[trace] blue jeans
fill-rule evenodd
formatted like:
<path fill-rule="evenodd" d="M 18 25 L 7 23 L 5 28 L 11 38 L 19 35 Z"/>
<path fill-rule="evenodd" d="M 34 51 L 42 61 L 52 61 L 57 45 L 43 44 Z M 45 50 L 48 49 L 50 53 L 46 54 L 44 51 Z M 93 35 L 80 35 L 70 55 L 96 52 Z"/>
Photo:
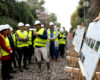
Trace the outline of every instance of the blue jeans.
<path fill-rule="evenodd" d="M 54 42 L 50 42 L 50 55 L 52 59 L 58 59 L 58 51 L 56 46 L 55 48 L 55 43 Z"/>

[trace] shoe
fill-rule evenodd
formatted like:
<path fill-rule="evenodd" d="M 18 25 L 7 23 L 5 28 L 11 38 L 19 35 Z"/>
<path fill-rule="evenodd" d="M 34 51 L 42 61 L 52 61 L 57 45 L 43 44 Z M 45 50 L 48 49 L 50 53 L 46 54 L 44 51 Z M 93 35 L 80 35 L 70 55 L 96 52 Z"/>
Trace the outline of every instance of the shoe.
<path fill-rule="evenodd" d="M 38 62 L 38 73 L 41 73 L 41 62 Z"/>
<path fill-rule="evenodd" d="M 23 70 L 21 69 L 18 70 L 21 72 L 23 72 Z"/>
<path fill-rule="evenodd" d="M 9 76 L 8 79 L 9 80 L 15 78 L 13 76 Z"/>
<path fill-rule="evenodd" d="M 47 70 L 50 74 L 51 71 L 50 66 L 50 62 L 46 62 L 47 66 Z"/>
<path fill-rule="evenodd" d="M 50 73 L 51 73 L 51 69 L 48 69 L 47 72 Z"/>
<path fill-rule="evenodd" d="M 49 60 L 52 61 L 56 61 L 53 59 Z"/>
<path fill-rule="evenodd" d="M 13 67 L 16 68 L 20 68 L 17 66 Z"/>
<path fill-rule="evenodd" d="M 60 60 L 59 59 L 55 59 L 55 61 L 60 62 Z"/>
<path fill-rule="evenodd" d="M 13 70 L 11 71 L 9 72 L 11 73 L 17 73 L 17 71 Z"/>
<path fill-rule="evenodd" d="M 28 67 L 24 67 L 25 70 L 29 70 L 29 68 Z"/>
<path fill-rule="evenodd" d="M 38 73 L 41 73 L 41 69 L 38 69 Z"/>
<path fill-rule="evenodd" d="M 34 63 L 33 62 L 29 62 L 30 65 Z"/>

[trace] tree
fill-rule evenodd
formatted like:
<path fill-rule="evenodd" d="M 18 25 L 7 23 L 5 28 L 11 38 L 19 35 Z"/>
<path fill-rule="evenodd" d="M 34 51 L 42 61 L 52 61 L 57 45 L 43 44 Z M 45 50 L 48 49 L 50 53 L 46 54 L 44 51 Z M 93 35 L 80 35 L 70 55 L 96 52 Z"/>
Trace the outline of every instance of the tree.
<path fill-rule="evenodd" d="M 52 22 L 56 22 L 57 20 L 57 15 L 56 17 L 55 13 L 50 13 L 50 21 Z"/>
<path fill-rule="evenodd" d="M 61 27 L 61 23 L 57 22 L 56 21 L 56 26 L 60 28 Z"/>

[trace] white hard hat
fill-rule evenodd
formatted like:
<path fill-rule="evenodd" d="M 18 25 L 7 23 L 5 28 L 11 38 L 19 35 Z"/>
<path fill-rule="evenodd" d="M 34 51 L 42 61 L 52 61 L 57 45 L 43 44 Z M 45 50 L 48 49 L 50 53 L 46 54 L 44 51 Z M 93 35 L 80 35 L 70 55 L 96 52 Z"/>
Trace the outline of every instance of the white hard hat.
<path fill-rule="evenodd" d="M 6 28 L 10 29 L 11 28 L 9 24 L 5 24 Z"/>
<path fill-rule="evenodd" d="M 14 28 L 10 27 L 10 31 L 13 31 L 13 29 Z"/>
<path fill-rule="evenodd" d="M 52 22 L 50 22 L 49 25 L 54 25 L 54 23 Z"/>
<path fill-rule="evenodd" d="M 63 33 L 64 33 L 64 29 L 62 28 L 60 28 L 60 32 Z"/>
<path fill-rule="evenodd" d="M 11 28 L 6 25 L 0 25 L 0 31 L 2 31 L 6 29 L 8 29 Z"/>
<path fill-rule="evenodd" d="M 42 23 L 38 20 L 34 22 L 36 23 L 33 25 L 37 25 Z"/>
<path fill-rule="evenodd" d="M 30 28 L 29 31 L 33 31 L 34 29 L 35 28 Z"/>
<path fill-rule="evenodd" d="M 18 23 L 18 27 L 24 26 L 24 23 L 20 22 Z"/>
<path fill-rule="evenodd" d="M 13 31 L 13 29 L 9 24 L 5 24 L 6 28 L 10 29 L 10 31 Z"/>
<path fill-rule="evenodd" d="M 0 25 L 0 30 L 1 32 L 3 28 L 4 26 L 5 25 Z"/>
<path fill-rule="evenodd" d="M 42 27 L 44 27 L 43 23 L 41 26 Z"/>
<path fill-rule="evenodd" d="M 30 24 L 26 24 L 25 27 L 30 27 Z"/>

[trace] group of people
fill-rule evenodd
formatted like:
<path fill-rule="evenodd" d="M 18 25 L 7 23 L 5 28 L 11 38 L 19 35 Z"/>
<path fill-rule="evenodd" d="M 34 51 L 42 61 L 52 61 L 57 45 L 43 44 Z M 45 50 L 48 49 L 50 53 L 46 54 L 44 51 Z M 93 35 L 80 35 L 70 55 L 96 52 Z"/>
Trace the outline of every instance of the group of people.
<path fill-rule="evenodd" d="M 4 25 L 0 25 L 0 58 L 2 66 L 1 67 L 2 80 L 9 80 L 13 78 L 10 74 L 10 73 L 15 72 L 13 68 L 18 68 L 20 72 L 23 72 L 23 69 L 28 70 L 30 64 L 33 64 L 32 60 L 32 56 L 34 56 L 34 58 L 37 62 L 38 66 L 38 70 L 37 70 L 40 74 L 41 70 L 41 61 L 44 60 L 46 62 L 47 66 L 47 71 L 50 72 L 51 72 L 50 65 L 50 61 L 60 61 L 59 57 L 62 56 L 60 57 L 64 58 L 64 51 L 66 43 L 66 35 L 67 37 L 65 30 L 62 28 L 59 30 L 56 28 L 54 23 L 52 22 L 50 22 L 49 27 L 47 30 L 41 23 L 38 19 L 34 24 L 35 27 L 33 28 L 31 28 L 29 24 L 24 25 L 24 23 L 20 22 L 18 24 L 18 30 L 14 32 L 13 28 L 9 25 L 8 24 Z M 51 57 L 49 61 L 49 56 Z M 23 64 L 23 68 L 22 69 L 22 64 Z M 22 62 L 23 59 L 23 63 Z"/>

